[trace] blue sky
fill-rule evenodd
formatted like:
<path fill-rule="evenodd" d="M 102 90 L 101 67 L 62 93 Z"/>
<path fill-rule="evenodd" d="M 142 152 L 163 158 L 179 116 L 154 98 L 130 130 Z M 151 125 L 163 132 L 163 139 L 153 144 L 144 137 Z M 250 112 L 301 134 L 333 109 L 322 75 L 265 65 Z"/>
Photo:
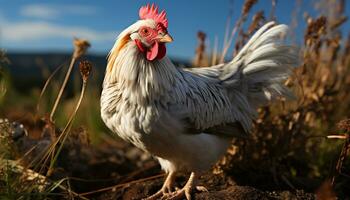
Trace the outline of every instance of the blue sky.
<path fill-rule="evenodd" d="M 219 38 L 219 44 L 223 42 L 226 21 L 229 12 L 230 0 L 205 1 L 197 0 L 188 1 L 184 0 L 163 1 L 159 0 L 152 1 L 134 0 L 123 1 L 119 0 L 102 1 L 90 0 L 62 0 L 40 1 L 0 0 L 0 48 L 6 49 L 11 52 L 16 51 L 36 51 L 40 52 L 55 51 L 70 51 L 72 48 L 72 38 L 75 36 L 89 39 L 92 44 L 91 53 L 106 54 L 112 46 L 118 33 L 138 19 L 138 11 L 141 6 L 150 2 L 158 4 L 160 8 L 166 10 L 169 22 L 169 30 L 175 41 L 167 46 L 167 51 L 170 56 L 187 59 L 192 58 L 197 43 L 196 34 L 199 29 L 208 34 L 208 46 L 212 46 L 215 36 Z M 296 1 L 290 0 L 278 0 L 276 10 L 278 22 L 290 24 L 292 14 L 296 6 Z M 316 13 L 315 12 L 311 1 L 303 0 L 298 16 L 299 21 L 304 21 L 302 16 L 305 10 L 312 15 Z M 269 16 L 271 5 L 271 0 L 259 0 L 258 4 L 253 7 L 253 12 L 263 9 L 265 10 L 265 16 Z M 232 24 L 236 20 L 241 11 L 243 0 L 234 0 L 233 7 L 234 5 Z M 301 36 L 303 30 L 299 28 L 295 31 Z M 349 14 L 350 8 L 348 3 L 345 11 Z M 344 28 L 349 29 L 349 24 Z"/>

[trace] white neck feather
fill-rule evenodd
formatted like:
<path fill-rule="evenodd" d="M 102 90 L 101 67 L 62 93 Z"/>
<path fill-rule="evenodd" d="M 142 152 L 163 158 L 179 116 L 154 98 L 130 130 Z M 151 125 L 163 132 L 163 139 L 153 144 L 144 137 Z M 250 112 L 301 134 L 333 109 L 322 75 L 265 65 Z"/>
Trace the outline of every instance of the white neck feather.
<path fill-rule="evenodd" d="M 114 60 L 109 60 L 113 66 L 107 70 L 104 82 L 104 87 L 107 87 L 111 84 L 117 84 L 119 89 L 122 90 L 122 98 L 132 103 L 142 104 L 157 101 L 163 96 L 167 96 L 166 93 L 170 91 L 174 85 L 176 74 L 177 76 L 178 71 L 172 62 L 166 57 L 160 60 L 148 61 L 143 54 L 139 52 L 134 42 L 130 41 L 125 46 L 118 54 Z"/>

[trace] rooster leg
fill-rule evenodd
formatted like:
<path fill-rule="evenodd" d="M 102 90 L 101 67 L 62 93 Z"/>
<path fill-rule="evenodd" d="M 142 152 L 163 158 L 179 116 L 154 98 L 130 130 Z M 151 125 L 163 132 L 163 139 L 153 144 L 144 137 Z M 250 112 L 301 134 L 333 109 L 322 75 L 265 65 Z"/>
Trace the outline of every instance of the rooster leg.
<path fill-rule="evenodd" d="M 171 194 L 172 195 L 168 197 L 167 200 L 180 200 L 184 198 L 184 196 L 187 200 L 191 200 L 191 194 L 194 188 L 195 189 L 196 189 L 203 192 L 206 191 L 206 192 L 208 191 L 205 187 L 201 186 L 196 186 L 198 175 L 194 172 L 192 172 L 187 182 L 183 188 Z"/>
<path fill-rule="evenodd" d="M 144 200 L 156 200 L 164 196 L 166 196 L 172 192 L 173 188 L 173 186 L 175 178 L 175 172 L 169 172 L 162 187 L 158 192 L 147 198 Z"/>

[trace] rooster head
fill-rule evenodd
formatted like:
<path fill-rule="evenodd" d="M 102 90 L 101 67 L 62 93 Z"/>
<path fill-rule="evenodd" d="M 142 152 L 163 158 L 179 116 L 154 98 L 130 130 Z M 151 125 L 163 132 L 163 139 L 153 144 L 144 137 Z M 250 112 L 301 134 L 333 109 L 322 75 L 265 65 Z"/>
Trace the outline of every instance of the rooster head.
<path fill-rule="evenodd" d="M 114 50 L 118 52 L 129 43 L 133 43 L 142 54 L 144 54 L 147 60 L 152 61 L 158 59 L 162 59 L 166 53 L 166 49 L 165 44 L 173 41 L 172 37 L 168 33 L 167 29 L 168 25 L 168 21 L 164 10 L 159 13 L 158 11 L 158 7 L 153 4 L 149 6 L 149 4 L 140 8 L 139 13 L 140 20 L 130 26 L 120 34 L 116 42 Z"/>
<path fill-rule="evenodd" d="M 174 41 L 168 33 L 167 29 L 168 25 L 168 21 L 166 17 L 166 14 L 164 10 L 158 13 L 158 7 L 153 4 L 150 6 L 149 4 L 140 8 L 139 12 L 139 16 L 143 23 L 141 23 L 139 29 L 135 33 L 131 34 L 131 37 L 135 42 L 139 50 L 146 53 L 146 58 L 151 61 L 155 59 L 160 59 L 164 57 L 166 52 L 165 43 Z"/>

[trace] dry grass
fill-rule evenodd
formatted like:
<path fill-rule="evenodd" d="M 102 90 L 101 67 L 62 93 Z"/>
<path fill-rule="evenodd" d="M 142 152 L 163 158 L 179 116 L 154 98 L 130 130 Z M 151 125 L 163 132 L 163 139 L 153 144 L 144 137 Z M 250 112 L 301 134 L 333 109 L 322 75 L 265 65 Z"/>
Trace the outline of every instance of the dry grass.
<path fill-rule="evenodd" d="M 284 102 L 261 108 L 251 138 L 246 141 L 235 140 L 233 145 L 227 156 L 214 169 L 214 173 L 223 173 L 235 176 L 241 176 L 252 171 L 258 172 L 262 176 L 245 177 L 241 180 L 242 184 L 248 184 L 254 182 L 257 187 L 265 186 L 289 189 L 301 188 L 312 191 L 319 187 L 319 183 L 335 176 L 332 182 L 339 195 L 350 195 L 347 191 L 349 187 L 343 185 L 349 182 L 349 163 L 345 162 L 349 150 L 348 137 L 341 135 L 330 136 L 340 140 L 333 140 L 326 136 L 336 131 L 336 123 L 349 117 L 350 101 L 350 49 L 350 37 L 343 39 L 340 29 L 348 19 L 344 12 L 344 1 L 323 1 L 315 6 L 322 15 L 313 18 L 306 14 L 306 22 L 307 26 L 304 37 L 304 45 L 302 46 L 303 62 L 294 75 L 286 84 L 292 87 L 298 97 L 298 102 Z M 241 30 L 235 44 L 235 50 L 233 54 L 238 51 L 256 29 L 260 27 L 265 21 L 263 11 L 259 11 L 253 17 L 249 27 L 246 31 Z M 242 15 L 237 25 L 233 28 L 232 33 L 244 22 L 248 11 L 256 1 L 246 1 L 243 7 Z M 316 180 L 307 182 L 306 177 Z M 340 172 L 340 168 L 344 168 L 345 163 L 345 172 Z M 342 145 L 344 150 L 339 151 Z M 228 39 L 227 45 L 231 45 Z M 270 182 L 269 186 L 264 182 Z"/>
<path fill-rule="evenodd" d="M 207 56 L 205 50 L 206 52 L 206 44 L 205 46 L 206 34 L 204 32 L 200 31 L 197 33 L 198 45 L 196 49 L 196 55 L 193 62 L 193 66 L 198 67 L 202 66 L 206 66 L 210 63 L 205 63 L 208 59 L 204 58 Z"/>
<path fill-rule="evenodd" d="M 4 98 L 6 91 L 7 90 L 6 87 L 7 86 L 5 81 L 7 81 L 7 77 L 6 79 L 3 69 L 3 66 L 8 65 L 10 63 L 6 56 L 5 51 L 4 51 L 0 49 L 0 103 L 1 103 L 3 98 Z"/>
<path fill-rule="evenodd" d="M 79 68 L 81 74 L 82 84 L 80 96 L 63 130 L 58 132 L 53 117 L 68 81 L 75 63 L 78 59 L 84 55 L 90 45 L 86 40 L 74 39 L 74 45 L 75 49 L 73 53 L 71 62 L 67 71 L 50 115 L 47 114 L 39 120 L 45 124 L 44 127 L 43 132 L 49 132 L 51 139 L 50 144 L 40 150 L 37 156 L 23 167 L 20 162 L 11 160 L 13 158 L 22 157 L 18 160 L 26 160 L 25 156 L 35 149 L 38 149 L 36 145 L 23 155 L 24 157 L 15 154 L 16 150 L 11 148 L 16 146 L 13 141 L 13 136 L 17 130 L 11 126 L 10 122 L 0 119 L 0 150 L 0 172 L 5 175 L 4 183 L 8 188 L 6 192 L 8 198 L 37 198 L 42 199 L 54 194 L 52 193 L 56 188 L 60 188 L 69 193 L 73 197 L 78 195 L 66 187 L 60 185 L 66 180 L 62 179 L 56 182 L 50 181 L 47 177 L 51 176 L 61 151 L 71 131 L 73 121 L 82 102 L 87 86 L 87 82 L 93 65 L 88 61 L 80 61 Z M 58 67 L 49 78 L 41 92 L 36 110 L 39 111 L 40 106 L 40 101 L 51 80 L 61 67 Z M 1 52 L 1 60 L 0 65 L 8 62 L 5 55 Z M 28 168 L 34 168 L 32 170 Z M 46 173 L 46 176 L 42 175 Z"/>

